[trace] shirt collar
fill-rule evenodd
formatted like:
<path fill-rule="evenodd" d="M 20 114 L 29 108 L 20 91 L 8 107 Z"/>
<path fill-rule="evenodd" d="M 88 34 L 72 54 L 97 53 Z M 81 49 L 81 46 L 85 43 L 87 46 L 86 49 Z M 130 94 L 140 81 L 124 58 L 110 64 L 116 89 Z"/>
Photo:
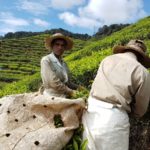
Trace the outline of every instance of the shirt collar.
<path fill-rule="evenodd" d="M 62 64 L 60 62 L 54 54 L 53 51 L 50 55 L 49 53 L 49 56 L 51 60 L 52 61 L 56 63 L 61 67 L 62 67 L 63 61 L 64 60 L 61 60 Z"/>
<path fill-rule="evenodd" d="M 123 54 L 129 57 L 137 60 L 137 57 L 134 53 L 130 52 L 127 52 L 123 53 Z"/>

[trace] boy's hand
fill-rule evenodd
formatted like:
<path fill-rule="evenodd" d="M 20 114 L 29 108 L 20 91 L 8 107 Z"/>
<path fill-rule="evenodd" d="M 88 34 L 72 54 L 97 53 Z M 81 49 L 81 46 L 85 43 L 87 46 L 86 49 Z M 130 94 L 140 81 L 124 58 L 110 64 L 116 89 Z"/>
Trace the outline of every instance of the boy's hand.
<path fill-rule="evenodd" d="M 77 91 L 76 90 L 72 90 L 69 94 L 69 98 L 75 98 L 76 96 Z"/>
<path fill-rule="evenodd" d="M 85 87 L 84 87 L 80 85 L 79 85 L 77 89 L 79 91 L 81 91 L 85 89 Z"/>

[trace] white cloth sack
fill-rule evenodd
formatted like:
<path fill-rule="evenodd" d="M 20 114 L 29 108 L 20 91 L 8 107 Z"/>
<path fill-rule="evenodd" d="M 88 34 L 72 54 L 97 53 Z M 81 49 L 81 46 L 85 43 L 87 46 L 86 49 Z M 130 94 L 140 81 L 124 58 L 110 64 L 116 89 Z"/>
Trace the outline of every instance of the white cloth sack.
<path fill-rule="evenodd" d="M 125 111 L 121 109 L 115 108 L 114 109 L 112 104 L 103 102 L 95 99 L 91 97 L 89 97 L 88 102 L 88 111 L 83 114 L 82 120 L 84 127 L 83 139 L 88 139 L 87 150 L 128 150 L 129 138 L 129 119 L 127 114 L 126 111 Z"/>
<path fill-rule="evenodd" d="M 72 136 L 74 129 L 78 128 L 82 113 L 83 109 L 84 109 L 85 103 L 83 99 L 71 99 L 73 100 L 58 97 L 54 97 L 39 95 L 34 94 L 36 93 L 30 93 L 26 94 L 22 94 L 7 96 L 0 99 L 0 150 L 61 150 L 68 142 Z M 58 115 L 57 114 L 61 115 L 64 125 L 63 127 L 55 128 L 54 121 L 54 115 Z"/>

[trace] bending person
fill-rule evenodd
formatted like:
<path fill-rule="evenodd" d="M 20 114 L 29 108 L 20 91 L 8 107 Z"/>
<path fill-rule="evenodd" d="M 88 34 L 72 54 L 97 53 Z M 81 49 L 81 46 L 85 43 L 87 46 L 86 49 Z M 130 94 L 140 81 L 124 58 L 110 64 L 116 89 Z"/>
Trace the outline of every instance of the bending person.
<path fill-rule="evenodd" d="M 130 127 L 128 115 L 127 113 L 133 113 L 136 117 L 140 117 L 144 115 L 148 107 L 149 102 L 150 98 L 150 74 L 146 68 L 150 68 L 150 58 L 146 54 L 146 47 L 142 40 L 132 40 L 125 46 L 114 46 L 113 51 L 114 55 L 109 56 L 104 59 L 101 63 L 96 76 L 93 83 L 88 100 L 88 110 L 83 116 L 83 122 L 85 130 L 83 136 L 88 139 L 87 150 L 128 150 L 129 140 L 129 127 Z"/>

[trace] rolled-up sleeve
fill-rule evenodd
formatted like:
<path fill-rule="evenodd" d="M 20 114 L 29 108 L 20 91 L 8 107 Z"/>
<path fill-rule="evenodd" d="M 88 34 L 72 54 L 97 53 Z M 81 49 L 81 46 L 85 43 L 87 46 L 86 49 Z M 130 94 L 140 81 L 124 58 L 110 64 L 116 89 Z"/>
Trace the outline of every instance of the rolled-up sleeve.
<path fill-rule="evenodd" d="M 147 111 L 150 99 L 150 76 L 149 72 L 145 69 L 142 68 L 136 75 L 137 76 L 139 81 L 138 82 L 136 81 L 138 85 L 137 91 L 135 95 L 135 99 L 134 110 L 133 109 L 135 116 L 140 117 L 142 117 L 146 112 Z"/>
<path fill-rule="evenodd" d="M 49 88 L 53 88 L 53 89 L 58 91 L 59 93 L 66 94 L 70 94 L 68 93 L 73 92 L 71 91 L 73 90 L 68 87 L 57 77 L 55 72 L 53 68 L 52 67 L 51 62 L 44 58 L 41 61 L 41 76 L 43 83 L 44 87 L 48 89 Z"/>

